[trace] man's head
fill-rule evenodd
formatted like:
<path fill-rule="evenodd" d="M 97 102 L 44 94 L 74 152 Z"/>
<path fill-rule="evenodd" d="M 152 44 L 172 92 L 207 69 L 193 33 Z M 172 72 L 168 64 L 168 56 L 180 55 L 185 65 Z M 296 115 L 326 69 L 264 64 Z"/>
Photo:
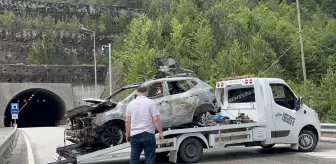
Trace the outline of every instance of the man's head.
<path fill-rule="evenodd" d="M 147 88 L 143 86 L 141 86 L 137 88 L 137 92 L 136 95 L 139 96 L 148 96 Z"/>

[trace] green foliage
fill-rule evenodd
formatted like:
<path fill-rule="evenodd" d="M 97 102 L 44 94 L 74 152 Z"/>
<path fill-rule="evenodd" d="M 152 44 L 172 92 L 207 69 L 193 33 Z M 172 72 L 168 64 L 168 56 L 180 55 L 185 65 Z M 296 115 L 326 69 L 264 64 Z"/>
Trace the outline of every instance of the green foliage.
<path fill-rule="evenodd" d="M 322 3 L 323 10 L 327 13 L 331 15 L 336 18 L 336 4 L 334 0 L 323 0 Z"/>
<path fill-rule="evenodd" d="M 318 107 L 320 107 L 320 113 L 319 111 L 320 116 L 322 119 L 327 121 L 328 122 L 332 121 L 336 121 L 336 100 L 335 102 L 336 94 L 335 90 L 336 88 L 336 84 L 335 82 L 336 78 L 336 74 L 335 70 L 331 69 L 329 69 L 327 74 L 323 76 L 320 88 L 320 91 L 318 95 L 317 96 L 318 101 L 316 102 Z"/>
<path fill-rule="evenodd" d="M 44 2 L 61 3 L 81 4 L 97 5 L 112 6 L 132 7 L 141 7 L 142 1 L 144 0 L 40 0 L 38 1 Z"/>
<path fill-rule="evenodd" d="M 131 21 L 132 17 L 123 13 L 119 15 L 112 15 L 104 13 L 97 19 L 90 18 L 89 15 L 85 15 L 83 19 L 81 20 L 74 15 L 70 20 L 60 21 L 54 21 L 50 15 L 42 18 L 38 17 L 23 17 L 16 15 L 12 12 L 6 12 L 2 15 L 0 15 L 0 27 L 2 27 L 13 30 L 28 29 L 54 30 L 62 30 L 70 32 L 78 32 L 82 25 L 89 29 L 102 33 L 118 33 L 123 32 L 126 27 L 129 23 Z"/>
<path fill-rule="evenodd" d="M 297 14 L 295 1 L 269 0 L 265 1 L 249 0 L 210 0 L 206 1 L 174 0 L 169 1 L 159 0 L 146 0 L 144 4 L 144 14 L 134 19 L 128 27 L 125 35 L 117 44 L 114 49 L 114 63 L 125 72 L 128 83 L 134 82 L 154 77 L 157 72 L 151 64 L 154 57 L 173 56 L 180 62 L 181 66 L 195 71 L 201 79 L 206 81 L 213 85 L 220 77 L 254 73 L 261 77 L 277 77 L 285 79 L 300 97 L 301 95 L 307 104 L 317 110 L 321 117 L 322 121 L 335 121 L 335 111 L 336 105 L 332 100 L 336 98 L 332 91 L 336 89 L 332 82 L 336 77 L 334 72 L 336 64 L 328 62 L 336 60 L 329 57 L 335 57 L 336 41 L 335 36 L 336 24 L 334 19 L 324 12 L 323 4 L 311 0 L 303 2 L 301 6 L 302 16 L 302 25 L 304 36 L 304 48 L 307 72 L 309 81 L 303 84 L 302 80 L 301 55 L 298 31 Z"/>
<path fill-rule="evenodd" d="M 2 27 L 14 31 L 22 29 L 26 26 L 26 22 L 21 18 L 16 17 L 16 15 L 12 12 L 4 11 L 4 14 L 2 15 L 0 15 L 0 27 Z"/>
<path fill-rule="evenodd" d="M 153 63 L 149 61 L 158 55 L 158 52 L 154 49 L 149 47 L 148 40 L 148 35 L 151 33 L 155 26 L 151 20 L 144 16 L 140 16 L 130 24 L 130 35 L 126 36 L 122 44 L 128 47 L 128 49 L 121 49 L 117 52 L 115 56 L 117 59 L 119 65 L 118 66 L 122 68 L 125 72 L 126 76 L 126 81 L 144 81 L 150 79 L 148 78 L 153 78 L 157 71 L 156 70 Z"/>
<path fill-rule="evenodd" d="M 33 47 L 29 50 L 28 56 L 30 63 L 34 64 L 45 65 L 62 64 L 66 65 L 67 64 L 72 64 L 67 61 L 69 60 L 65 60 L 65 52 L 64 50 L 65 48 L 62 43 L 54 38 L 48 37 L 49 38 L 42 39 L 37 41 Z"/>

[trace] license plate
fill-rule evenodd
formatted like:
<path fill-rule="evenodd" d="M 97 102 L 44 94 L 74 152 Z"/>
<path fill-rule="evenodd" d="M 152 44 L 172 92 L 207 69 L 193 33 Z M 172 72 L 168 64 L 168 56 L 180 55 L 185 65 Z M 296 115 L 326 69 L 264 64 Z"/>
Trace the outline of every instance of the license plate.
<path fill-rule="evenodd" d="M 61 156 L 57 153 L 56 152 L 53 156 L 53 157 L 56 161 L 65 160 L 65 158 Z"/>

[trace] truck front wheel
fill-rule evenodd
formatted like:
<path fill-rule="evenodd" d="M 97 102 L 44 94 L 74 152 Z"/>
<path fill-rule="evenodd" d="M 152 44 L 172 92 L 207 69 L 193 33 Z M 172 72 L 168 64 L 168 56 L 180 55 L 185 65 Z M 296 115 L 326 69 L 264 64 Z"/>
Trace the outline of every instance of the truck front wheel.
<path fill-rule="evenodd" d="M 304 152 L 309 152 L 314 150 L 317 145 L 317 137 L 312 131 L 306 130 L 302 130 L 304 131 L 301 131 L 299 135 L 298 140 L 299 151 Z"/>
<path fill-rule="evenodd" d="M 186 138 L 182 143 L 179 148 L 179 156 L 182 160 L 183 162 L 190 163 L 197 163 L 201 158 L 203 154 L 203 148 L 202 144 L 198 139 L 194 138 Z"/>

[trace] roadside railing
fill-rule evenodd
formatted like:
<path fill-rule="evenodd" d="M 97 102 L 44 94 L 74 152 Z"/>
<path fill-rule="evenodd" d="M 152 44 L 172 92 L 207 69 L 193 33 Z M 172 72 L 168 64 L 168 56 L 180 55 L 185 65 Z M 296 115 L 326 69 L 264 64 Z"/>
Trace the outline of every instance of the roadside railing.
<path fill-rule="evenodd" d="M 8 134 L 5 138 L 0 141 L 0 164 L 4 164 L 8 163 L 8 161 L 12 154 L 12 152 L 15 147 L 17 143 L 18 133 L 17 125 L 16 124 L 12 132 Z"/>
<path fill-rule="evenodd" d="M 336 133 L 336 124 L 324 123 L 322 123 L 321 126 L 321 131 L 324 132 Z"/>
<path fill-rule="evenodd" d="M 321 132 L 323 137 L 336 137 L 336 124 L 326 123 L 321 123 Z"/>

